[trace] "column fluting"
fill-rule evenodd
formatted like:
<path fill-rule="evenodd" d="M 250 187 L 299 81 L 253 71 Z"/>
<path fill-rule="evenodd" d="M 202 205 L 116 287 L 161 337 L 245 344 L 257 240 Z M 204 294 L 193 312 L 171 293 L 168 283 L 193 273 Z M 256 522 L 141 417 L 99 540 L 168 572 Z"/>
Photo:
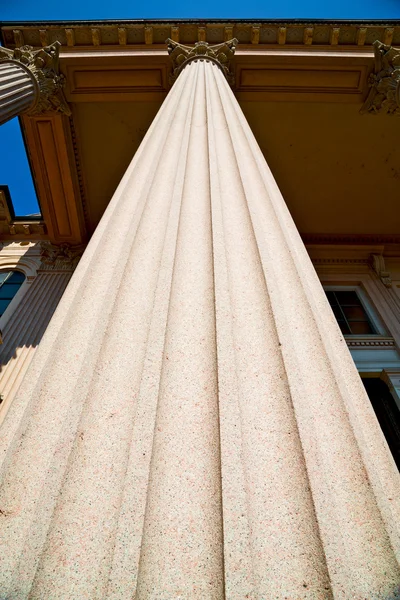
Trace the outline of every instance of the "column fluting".
<path fill-rule="evenodd" d="M 32 115 L 50 111 L 57 111 L 71 116 L 71 112 L 64 96 L 63 89 L 65 81 L 63 75 L 59 73 L 59 52 L 61 44 L 57 41 L 50 45 L 36 50 L 31 46 L 27 45 L 11 50 L 0 45 L 0 125 L 14 117 L 28 112 Z"/>
<path fill-rule="evenodd" d="M 32 108 L 35 104 L 37 100 L 39 92 L 39 88 L 35 78 L 28 68 L 17 61 L 9 60 L 0 60 L 0 125 L 16 116 L 23 114 Z"/>
<path fill-rule="evenodd" d="M 193 600 L 300 598 L 395 598 L 399 584 L 399 476 L 347 348 L 306 251 L 270 171 L 239 106 L 219 66 L 203 57 L 186 64 L 154 121 L 112 199 L 63 296 L 3 424 L 0 437 L 2 537 L 0 552 L 0 588 L 5 595 L 34 599 L 84 597 L 115 600 L 181 598 Z"/>

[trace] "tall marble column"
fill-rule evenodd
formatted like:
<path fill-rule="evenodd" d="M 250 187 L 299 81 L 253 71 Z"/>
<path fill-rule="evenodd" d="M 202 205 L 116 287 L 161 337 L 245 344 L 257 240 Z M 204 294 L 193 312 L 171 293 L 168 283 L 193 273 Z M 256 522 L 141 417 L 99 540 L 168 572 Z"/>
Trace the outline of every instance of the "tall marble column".
<path fill-rule="evenodd" d="M 316 274 L 271 173 L 227 81 L 234 42 L 211 48 L 202 42 L 193 49 L 169 43 L 177 79 L 113 197 L 64 294 L 1 429 L 1 509 L 0 588 L 4 596 L 20 598 L 181 599 L 382 599 L 399 598 L 399 475 Z"/>
<path fill-rule="evenodd" d="M 28 68 L 17 61 L 10 60 L 0 61 L 0 122 L 2 123 L 14 117 L 27 111 L 33 107 L 36 101 L 38 94 L 38 88 L 36 80 Z"/>
<path fill-rule="evenodd" d="M 36 50 L 29 46 L 25 46 L 11 50 L 0 46 L 0 125 L 16 116 L 26 113 L 35 114 L 51 110 L 61 111 L 69 115 L 70 111 L 63 94 L 64 78 L 58 71 L 59 51 L 60 43 L 56 42 L 50 46 Z"/>

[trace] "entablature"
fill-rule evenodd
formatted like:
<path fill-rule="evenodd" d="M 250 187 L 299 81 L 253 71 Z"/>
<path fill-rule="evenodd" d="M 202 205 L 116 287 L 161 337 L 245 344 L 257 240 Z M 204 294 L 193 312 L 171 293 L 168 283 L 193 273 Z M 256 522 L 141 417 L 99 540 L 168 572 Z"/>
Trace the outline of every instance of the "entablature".
<path fill-rule="evenodd" d="M 2 23 L 2 31 L 4 42 L 7 47 L 21 46 L 28 44 L 37 47 L 47 46 L 57 40 L 64 46 L 71 48 L 119 46 L 123 47 L 156 46 L 164 45 L 166 38 L 185 44 L 193 44 L 198 41 L 205 41 L 211 44 L 218 44 L 236 37 L 242 47 L 248 46 L 291 47 L 355 47 L 362 48 L 371 46 L 376 39 L 387 45 L 400 43 L 400 26 L 398 21 L 376 21 L 364 22 L 356 21 L 264 20 L 228 20 L 224 19 L 208 20 L 171 20 L 114 20 L 102 21 L 7 23 Z"/>

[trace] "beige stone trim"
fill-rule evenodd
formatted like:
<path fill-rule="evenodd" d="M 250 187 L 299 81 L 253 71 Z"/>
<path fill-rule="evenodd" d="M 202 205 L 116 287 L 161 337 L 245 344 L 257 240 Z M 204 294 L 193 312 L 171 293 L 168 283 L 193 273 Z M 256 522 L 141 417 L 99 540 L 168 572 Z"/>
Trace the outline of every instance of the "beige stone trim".
<path fill-rule="evenodd" d="M 211 44 L 221 43 L 239 35 L 241 46 L 261 45 L 265 47 L 284 46 L 290 49 L 312 45 L 327 49 L 339 45 L 344 48 L 371 47 L 372 43 L 377 39 L 385 44 L 391 44 L 393 39 L 399 39 L 400 26 L 396 24 L 388 28 L 387 23 L 343 23 L 339 24 L 314 21 L 310 22 L 271 22 L 265 21 L 243 22 L 239 20 L 234 22 L 214 21 L 175 21 L 171 19 L 169 22 L 151 21 L 122 21 L 104 24 L 100 22 L 94 25 L 82 23 L 72 24 L 47 23 L 43 25 L 24 24 L 18 29 L 3 24 L 2 29 L 6 47 L 19 47 L 25 44 L 36 44 L 43 39 L 57 39 L 64 45 L 84 47 L 96 47 L 109 48 L 120 44 L 119 38 L 121 29 L 125 30 L 126 44 L 131 47 L 149 45 L 160 47 L 168 36 L 178 42 L 183 40 L 188 44 L 193 44 L 198 41 L 205 41 Z M 79 42 L 71 44 L 71 31 Z"/>

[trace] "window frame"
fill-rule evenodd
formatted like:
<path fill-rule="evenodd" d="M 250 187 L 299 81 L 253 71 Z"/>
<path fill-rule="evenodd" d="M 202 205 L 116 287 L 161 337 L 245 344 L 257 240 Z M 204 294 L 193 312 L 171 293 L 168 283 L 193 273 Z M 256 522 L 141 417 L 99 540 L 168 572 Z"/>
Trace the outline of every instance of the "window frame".
<path fill-rule="evenodd" d="M 331 283 L 327 284 L 323 283 L 323 287 L 324 291 L 331 291 L 335 292 L 346 291 L 352 291 L 356 293 L 365 312 L 376 332 L 377 333 L 361 334 L 343 334 L 345 338 L 367 337 L 372 338 L 379 336 L 386 336 L 391 335 L 386 326 L 365 290 L 360 284 L 344 285 Z"/>
<path fill-rule="evenodd" d="M 30 282 L 27 274 L 24 270 L 15 266 L 7 265 L 0 265 L 0 272 L 11 272 L 13 271 L 21 273 L 24 277 L 24 279 L 21 284 L 19 288 L 0 317 L 0 330 L 3 331 L 5 326 L 9 320 L 13 313 L 25 294 L 25 293 Z"/>

